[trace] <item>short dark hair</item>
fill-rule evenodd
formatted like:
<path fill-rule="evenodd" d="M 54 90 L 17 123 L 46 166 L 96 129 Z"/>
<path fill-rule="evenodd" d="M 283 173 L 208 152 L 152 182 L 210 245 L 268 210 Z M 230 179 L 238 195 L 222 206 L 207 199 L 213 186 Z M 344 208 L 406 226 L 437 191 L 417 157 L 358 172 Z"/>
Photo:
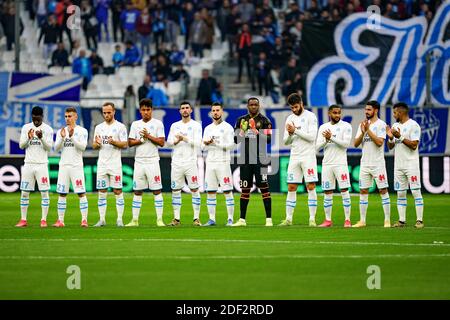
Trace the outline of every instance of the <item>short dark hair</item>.
<path fill-rule="evenodd" d="M 393 108 L 396 109 L 396 108 L 400 108 L 406 111 L 407 113 L 409 109 L 409 108 L 407 104 L 403 102 L 399 102 L 395 104 L 394 104 Z"/>
<path fill-rule="evenodd" d="M 247 104 L 249 104 L 250 100 L 254 100 L 258 101 L 258 104 L 260 102 L 258 98 L 256 97 L 250 97 L 249 99 L 248 97 Z"/>
<path fill-rule="evenodd" d="M 65 113 L 74 112 L 72 113 L 77 113 L 77 109 L 74 107 L 68 107 L 65 109 Z"/>
<path fill-rule="evenodd" d="M 332 104 L 331 106 L 330 104 L 328 111 L 330 111 L 335 108 L 343 109 L 341 108 L 343 107 L 337 104 Z"/>
<path fill-rule="evenodd" d="M 32 115 L 39 116 L 43 116 L 43 108 L 39 106 L 34 106 L 32 110 Z"/>
<path fill-rule="evenodd" d="M 111 106 L 115 111 L 115 107 L 114 103 L 110 102 L 106 102 L 104 103 L 103 103 L 102 107 L 109 106 Z"/>
<path fill-rule="evenodd" d="M 302 104 L 303 103 L 302 98 L 298 93 L 292 93 L 287 97 L 287 101 L 288 105 L 294 105 L 298 103 Z"/>
<path fill-rule="evenodd" d="M 219 102 L 213 102 L 211 106 L 213 107 L 216 106 L 220 106 L 223 110 L 223 105 Z"/>
<path fill-rule="evenodd" d="M 192 106 L 189 101 L 185 100 L 186 101 L 182 101 L 180 104 L 180 108 L 182 105 L 186 105 L 186 104 L 190 106 L 192 109 Z"/>
<path fill-rule="evenodd" d="M 152 101 L 152 100 L 148 98 L 144 98 L 139 101 L 139 107 L 148 107 L 153 108 Z"/>
<path fill-rule="evenodd" d="M 374 100 L 371 100 L 367 102 L 366 105 L 372 106 L 374 108 L 379 110 L 380 109 L 380 105 L 378 101 Z"/>

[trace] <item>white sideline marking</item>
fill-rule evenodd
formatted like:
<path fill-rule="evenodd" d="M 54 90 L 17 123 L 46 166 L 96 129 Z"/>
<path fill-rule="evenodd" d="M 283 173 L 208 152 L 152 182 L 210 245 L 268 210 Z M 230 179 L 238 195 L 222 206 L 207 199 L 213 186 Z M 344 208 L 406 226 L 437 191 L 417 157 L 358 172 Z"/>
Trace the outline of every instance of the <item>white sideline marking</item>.
<path fill-rule="evenodd" d="M 282 258 L 289 259 L 350 259 L 381 258 L 419 258 L 442 257 L 450 257 L 450 253 L 446 254 L 425 254 L 421 255 L 413 254 L 409 255 L 401 254 L 361 255 L 273 255 L 229 256 L 225 255 L 209 256 L 163 256 L 149 255 L 141 256 L 143 255 L 129 256 L 0 256 L 0 260 L 20 260 L 24 259 L 29 260 L 68 260 L 66 259 L 75 260 L 121 260 L 138 259 L 163 260 L 167 259 L 178 260 L 214 260 L 241 259 L 245 260 L 252 259 L 278 259 Z"/>
<path fill-rule="evenodd" d="M 291 244 L 336 245 L 378 246 L 421 246 L 444 247 L 450 246 L 450 243 L 412 243 L 390 242 L 384 242 L 340 241 L 314 241 L 292 240 L 267 240 L 245 239 L 198 239 L 180 238 L 181 239 L 168 238 L 108 238 L 93 239 L 89 238 L 69 238 L 65 239 L 61 238 L 20 238 L 16 239 L 12 238 L 7 238 L 1 239 L 0 237 L 0 241 L 38 241 L 61 242 L 68 242 L 72 241 L 76 242 L 81 241 L 127 241 L 150 242 L 196 242 L 243 243 Z"/>

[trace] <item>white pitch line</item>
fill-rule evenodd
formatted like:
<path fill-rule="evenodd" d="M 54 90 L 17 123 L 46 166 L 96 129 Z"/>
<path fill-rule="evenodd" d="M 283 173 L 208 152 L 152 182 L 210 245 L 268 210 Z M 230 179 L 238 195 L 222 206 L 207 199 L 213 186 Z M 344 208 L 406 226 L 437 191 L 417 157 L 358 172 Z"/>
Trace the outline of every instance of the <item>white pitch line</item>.
<path fill-rule="evenodd" d="M 374 242 L 352 241 L 314 241 L 292 240 L 267 240 L 245 239 L 198 239 L 182 238 L 178 239 L 174 238 L 111 238 L 69 238 L 65 239 L 61 238 L 7 238 L 3 239 L 0 239 L 0 242 L 5 241 L 12 242 L 19 241 L 38 241 L 61 242 L 98 241 L 103 242 L 126 241 L 149 242 L 191 242 L 234 243 L 244 243 L 289 244 L 301 244 L 324 245 L 344 245 L 367 246 L 415 246 L 448 247 L 450 244 L 446 243 L 412 243 L 390 242 Z"/>
<path fill-rule="evenodd" d="M 142 256 L 143 255 L 131 256 L 0 256 L 0 260 L 128 260 L 135 259 L 140 260 L 144 259 L 149 260 L 229 260 L 237 260 L 241 259 L 245 260 L 256 259 L 351 259 L 384 258 L 429 258 L 433 257 L 440 258 L 445 258 L 450 257 L 450 253 L 448 254 L 425 254 L 421 255 L 413 254 L 410 255 L 406 254 L 401 254 L 361 255 L 272 255 L 230 256 L 225 255 L 209 256 L 152 256 L 148 255 Z"/>

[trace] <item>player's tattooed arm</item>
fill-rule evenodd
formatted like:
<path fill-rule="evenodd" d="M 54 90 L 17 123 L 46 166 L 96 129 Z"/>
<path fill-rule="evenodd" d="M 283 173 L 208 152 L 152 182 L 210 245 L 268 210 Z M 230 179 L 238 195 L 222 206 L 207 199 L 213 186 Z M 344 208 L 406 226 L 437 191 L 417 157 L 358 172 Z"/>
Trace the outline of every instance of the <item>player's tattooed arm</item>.
<path fill-rule="evenodd" d="M 367 132 L 372 141 L 379 147 L 381 147 L 384 143 L 384 141 L 385 139 L 376 135 L 370 128 L 369 126 L 367 129 Z"/>
<path fill-rule="evenodd" d="M 401 135 L 400 130 L 396 130 L 394 127 L 392 130 L 392 135 L 396 138 L 402 143 L 412 150 L 416 150 L 418 146 L 419 142 L 418 140 L 410 140 L 405 138 Z"/>

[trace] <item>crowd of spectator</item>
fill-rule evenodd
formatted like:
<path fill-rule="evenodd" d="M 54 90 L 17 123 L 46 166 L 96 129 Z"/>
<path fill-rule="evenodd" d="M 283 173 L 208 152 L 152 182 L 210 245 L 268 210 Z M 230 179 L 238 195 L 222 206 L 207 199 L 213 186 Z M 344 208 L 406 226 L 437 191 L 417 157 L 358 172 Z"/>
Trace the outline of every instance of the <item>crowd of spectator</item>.
<path fill-rule="evenodd" d="M 194 63 L 203 57 L 205 49 L 211 49 L 215 40 L 228 43 L 230 64 L 237 60 L 238 73 L 236 83 L 242 82 L 244 73 L 246 82 L 252 84 L 252 89 L 262 95 L 272 95 L 276 100 L 276 86 L 283 95 L 304 90 L 304 80 L 298 64 L 304 22 L 309 20 L 338 21 L 355 12 L 364 12 L 370 4 L 379 6 L 383 16 L 393 19 L 405 19 L 415 16 L 423 16 L 431 20 L 442 0 L 299 0 L 295 1 L 245 0 L 94 0 L 25 0 L 30 20 L 35 20 L 40 31 L 39 42 L 43 42 L 44 57 L 50 61 L 50 66 L 72 66 L 73 72 L 82 74 L 85 80 L 83 86 L 85 90 L 93 75 L 101 73 L 113 73 L 123 66 L 144 66 L 147 74 L 143 87 L 149 87 L 153 82 L 190 81 L 184 65 Z M 14 18 L 15 12 L 13 1 L 0 0 L 0 38 L 3 34 L 7 40 L 7 50 L 12 50 L 14 42 Z M 222 97 L 222 85 L 204 70 L 197 94 L 197 100 L 206 104 Z M 70 16 L 67 9 L 72 5 L 80 6 L 81 32 L 90 53 L 88 58 L 86 49 L 80 47 L 80 40 L 67 23 Z M 104 66 L 104 58 L 97 53 L 98 42 L 110 42 L 116 44 L 111 66 Z M 183 48 L 178 48 L 177 39 L 181 35 L 185 39 Z M 216 27 L 221 36 L 215 38 Z M 63 43 L 66 34 L 68 47 Z"/>

